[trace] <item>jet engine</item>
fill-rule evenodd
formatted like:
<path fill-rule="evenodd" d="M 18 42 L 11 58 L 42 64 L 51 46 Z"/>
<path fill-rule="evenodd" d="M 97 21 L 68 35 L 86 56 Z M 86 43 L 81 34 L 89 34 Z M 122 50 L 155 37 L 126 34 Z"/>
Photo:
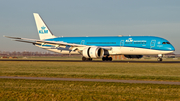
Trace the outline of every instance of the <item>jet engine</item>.
<path fill-rule="evenodd" d="M 123 55 L 127 58 L 138 58 L 139 59 L 143 57 L 143 55 Z"/>
<path fill-rule="evenodd" d="M 84 49 L 83 50 L 82 55 L 86 58 L 100 58 L 104 56 L 104 49 L 103 49 L 99 47 L 88 47 Z"/>

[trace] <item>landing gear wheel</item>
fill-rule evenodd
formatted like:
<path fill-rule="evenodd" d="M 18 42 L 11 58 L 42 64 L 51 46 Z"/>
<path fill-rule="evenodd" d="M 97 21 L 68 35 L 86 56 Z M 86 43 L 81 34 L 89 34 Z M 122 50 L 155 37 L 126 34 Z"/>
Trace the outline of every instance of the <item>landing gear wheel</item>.
<path fill-rule="evenodd" d="M 102 61 L 106 61 L 106 57 L 104 57 L 103 56 Z"/>
<path fill-rule="evenodd" d="M 86 61 L 86 58 L 84 57 L 82 57 L 82 61 Z"/>
<path fill-rule="evenodd" d="M 88 58 L 88 61 L 92 61 L 92 58 Z"/>
<path fill-rule="evenodd" d="M 109 57 L 108 60 L 111 61 L 112 61 L 112 57 Z"/>
<path fill-rule="evenodd" d="M 112 57 L 105 56 L 107 57 L 103 57 L 102 60 L 103 61 L 112 61 Z"/>
<path fill-rule="evenodd" d="M 162 58 L 158 58 L 157 61 L 161 62 L 162 60 Z"/>

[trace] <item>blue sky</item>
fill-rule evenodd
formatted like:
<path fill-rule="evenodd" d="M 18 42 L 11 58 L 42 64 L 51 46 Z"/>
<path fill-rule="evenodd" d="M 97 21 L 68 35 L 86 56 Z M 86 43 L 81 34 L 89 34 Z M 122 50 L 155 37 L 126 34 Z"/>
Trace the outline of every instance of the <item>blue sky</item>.
<path fill-rule="evenodd" d="M 15 36 L 28 38 L 39 39 L 32 12 L 33 13 L 39 13 L 51 30 L 55 36 L 77 36 L 110 35 L 131 35 L 146 36 L 144 35 L 153 36 L 157 36 L 162 37 L 169 40 L 173 44 L 176 49 L 176 53 L 180 54 L 179 40 L 180 36 L 180 0 L 27 0 L 0 0 L 0 47 L 1 45 L 0 51 L 25 51 L 23 50 L 32 51 L 45 51 L 30 44 L 17 42 L 11 40 L 3 37 L 3 35 Z"/>

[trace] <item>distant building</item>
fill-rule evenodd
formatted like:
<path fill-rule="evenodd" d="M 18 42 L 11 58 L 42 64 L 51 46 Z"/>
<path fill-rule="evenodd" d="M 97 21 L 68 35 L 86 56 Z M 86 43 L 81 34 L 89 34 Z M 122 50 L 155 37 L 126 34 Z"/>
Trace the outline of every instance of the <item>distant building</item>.
<path fill-rule="evenodd" d="M 115 60 L 123 60 L 127 58 L 123 55 L 111 55 L 112 59 Z"/>
<path fill-rule="evenodd" d="M 4 57 L 0 57 L 3 58 L 9 58 L 5 56 L 2 56 Z"/>
<path fill-rule="evenodd" d="M 169 58 L 175 58 L 177 56 L 173 53 L 168 53 L 170 54 L 166 54 L 162 57 Z"/>

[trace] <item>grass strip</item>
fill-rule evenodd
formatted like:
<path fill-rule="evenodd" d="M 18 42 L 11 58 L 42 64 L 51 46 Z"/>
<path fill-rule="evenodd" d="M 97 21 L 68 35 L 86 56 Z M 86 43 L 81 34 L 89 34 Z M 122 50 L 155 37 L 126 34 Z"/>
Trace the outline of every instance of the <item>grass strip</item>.
<path fill-rule="evenodd" d="M 159 100 L 163 101 L 168 100 L 180 100 L 180 86 L 176 85 L 170 85 L 148 84 L 134 84 L 118 83 L 114 83 L 92 82 L 87 82 L 55 81 L 31 80 L 24 80 L 4 79 L 0 79 L 0 99 L 1 101 L 14 100 L 27 100 L 32 101 L 36 100 L 41 101 L 47 100 L 45 101 L 56 100 L 65 100 L 70 101 L 68 100 L 74 101 L 85 100 L 90 101 L 95 100 L 100 101 L 111 100 L 109 101 L 126 100 L 135 100 L 133 101 L 145 100 L 152 101 Z"/>
<path fill-rule="evenodd" d="M 176 81 L 180 81 L 180 71 L 179 64 L 163 64 L 141 63 L 96 63 L 88 62 L 90 63 L 76 62 L 69 63 L 65 62 L 35 62 L 23 61 L 25 62 L 18 61 L 14 62 L 10 61 L 0 61 L 0 76 L 18 76 L 39 77 L 48 77 L 69 78 L 80 78 L 109 79 L 118 79 L 145 80 L 149 80 Z"/>

